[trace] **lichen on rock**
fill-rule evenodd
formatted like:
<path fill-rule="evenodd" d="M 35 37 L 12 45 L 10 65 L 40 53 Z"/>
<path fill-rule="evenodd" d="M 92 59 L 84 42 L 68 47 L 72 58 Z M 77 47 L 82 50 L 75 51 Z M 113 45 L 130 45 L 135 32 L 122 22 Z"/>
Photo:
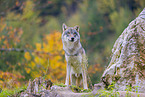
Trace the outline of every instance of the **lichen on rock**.
<path fill-rule="evenodd" d="M 145 92 L 145 7 L 143 10 L 136 19 L 132 21 L 119 37 L 116 41 L 113 47 L 112 52 L 112 58 L 109 65 L 103 74 L 101 80 L 105 85 L 106 87 L 112 83 L 113 82 L 115 82 L 118 87 L 117 88 L 116 86 L 117 90 L 124 90 L 129 86 L 133 88 L 133 91 Z"/>

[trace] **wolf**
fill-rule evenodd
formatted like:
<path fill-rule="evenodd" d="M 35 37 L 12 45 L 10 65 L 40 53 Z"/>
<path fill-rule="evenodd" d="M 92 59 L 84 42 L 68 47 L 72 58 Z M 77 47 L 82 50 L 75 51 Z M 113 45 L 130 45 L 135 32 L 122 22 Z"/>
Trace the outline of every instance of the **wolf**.
<path fill-rule="evenodd" d="M 71 85 L 73 85 L 80 86 L 83 80 L 83 87 L 84 89 L 88 89 L 87 82 L 87 71 L 86 56 L 85 51 L 80 42 L 79 26 L 69 27 L 65 26 L 67 25 L 63 23 L 62 27 L 63 31 L 62 36 L 63 49 L 65 52 L 65 58 L 67 62 L 67 66 L 66 71 L 67 69 L 66 77 L 65 86 L 66 84 L 68 88 L 69 86 L 69 78 L 70 76 Z"/>

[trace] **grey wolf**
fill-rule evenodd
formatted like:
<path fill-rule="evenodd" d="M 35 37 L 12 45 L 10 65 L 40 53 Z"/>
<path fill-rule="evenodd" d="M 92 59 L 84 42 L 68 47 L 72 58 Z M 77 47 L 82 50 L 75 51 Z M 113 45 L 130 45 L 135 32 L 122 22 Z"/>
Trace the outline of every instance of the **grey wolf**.
<path fill-rule="evenodd" d="M 62 36 L 62 38 L 63 48 L 65 52 L 65 58 L 67 62 L 67 69 L 65 85 L 69 86 L 69 78 L 70 76 L 71 85 L 74 85 L 79 86 L 82 82 L 83 80 L 83 87 L 84 89 L 88 89 L 87 82 L 87 65 L 85 61 L 86 61 L 86 56 L 85 51 L 80 42 L 79 26 L 69 27 L 67 27 L 64 23 L 62 26 L 63 31 Z"/>

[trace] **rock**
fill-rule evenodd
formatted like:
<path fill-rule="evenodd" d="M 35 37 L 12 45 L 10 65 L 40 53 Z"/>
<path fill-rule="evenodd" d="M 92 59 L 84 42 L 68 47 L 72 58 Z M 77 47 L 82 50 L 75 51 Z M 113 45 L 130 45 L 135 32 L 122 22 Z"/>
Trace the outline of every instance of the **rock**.
<path fill-rule="evenodd" d="M 50 90 L 47 89 L 51 89 L 49 88 L 53 85 L 52 84 L 51 80 L 46 80 L 41 77 L 37 78 L 35 78 L 32 82 L 30 78 L 27 89 L 25 92 L 21 93 L 21 96 L 19 97 L 48 97 L 49 93 L 50 95 Z"/>
<path fill-rule="evenodd" d="M 94 84 L 94 88 L 92 92 L 93 95 L 96 95 L 98 92 L 98 90 L 103 89 L 104 89 L 104 84 L 102 83 L 97 83 L 99 84 Z"/>
<path fill-rule="evenodd" d="M 116 91 L 119 93 L 119 97 L 145 97 L 145 93 L 138 93 L 127 91 Z"/>
<path fill-rule="evenodd" d="M 91 93 L 75 93 L 68 87 L 62 87 L 54 85 L 54 86 L 51 87 L 51 91 L 50 92 L 49 97 L 84 97 L 82 96 L 86 97 L 90 97 L 90 95 L 94 95 L 90 92 Z M 47 97 L 46 95 L 45 97 Z"/>
<path fill-rule="evenodd" d="M 112 83 L 113 82 L 115 82 L 116 89 L 121 91 L 127 89 L 128 85 L 130 87 L 132 87 L 133 91 L 141 92 L 145 92 L 145 7 L 143 10 L 136 19 L 132 21 L 119 37 L 116 41 L 113 47 L 112 52 L 112 58 L 107 68 L 104 72 L 101 78 L 101 81 L 104 83 L 105 87 L 106 87 Z"/>
<path fill-rule="evenodd" d="M 20 97 L 81 97 L 83 96 L 88 97 L 88 96 L 93 94 L 91 93 L 76 93 L 72 92 L 72 91 L 69 87 L 65 87 L 55 86 L 57 85 L 52 86 L 52 82 L 49 80 L 45 80 L 41 77 L 37 78 L 36 77 L 33 81 L 29 80 L 28 86 L 26 91 L 21 93 Z"/>

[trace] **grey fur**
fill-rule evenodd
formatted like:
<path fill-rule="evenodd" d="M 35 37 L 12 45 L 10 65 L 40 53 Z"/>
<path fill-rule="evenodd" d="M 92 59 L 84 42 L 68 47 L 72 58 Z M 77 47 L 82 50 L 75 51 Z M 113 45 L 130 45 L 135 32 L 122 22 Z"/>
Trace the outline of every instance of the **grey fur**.
<path fill-rule="evenodd" d="M 84 89 L 88 89 L 87 84 L 87 73 L 86 68 L 87 70 L 86 66 L 87 68 L 86 64 L 83 64 L 83 59 L 85 59 L 86 53 L 85 55 L 85 51 L 80 42 L 80 36 L 78 30 L 79 32 L 79 26 L 71 27 L 67 27 L 64 23 L 62 27 L 63 31 L 62 36 L 63 48 L 65 52 L 65 56 L 67 63 L 67 69 L 66 80 L 65 85 L 69 86 L 69 78 L 70 76 L 71 84 L 72 85 L 78 85 L 78 87 L 83 79 L 83 85 Z M 72 38 L 74 38 L 73 40 L 72 42 Z"/>

